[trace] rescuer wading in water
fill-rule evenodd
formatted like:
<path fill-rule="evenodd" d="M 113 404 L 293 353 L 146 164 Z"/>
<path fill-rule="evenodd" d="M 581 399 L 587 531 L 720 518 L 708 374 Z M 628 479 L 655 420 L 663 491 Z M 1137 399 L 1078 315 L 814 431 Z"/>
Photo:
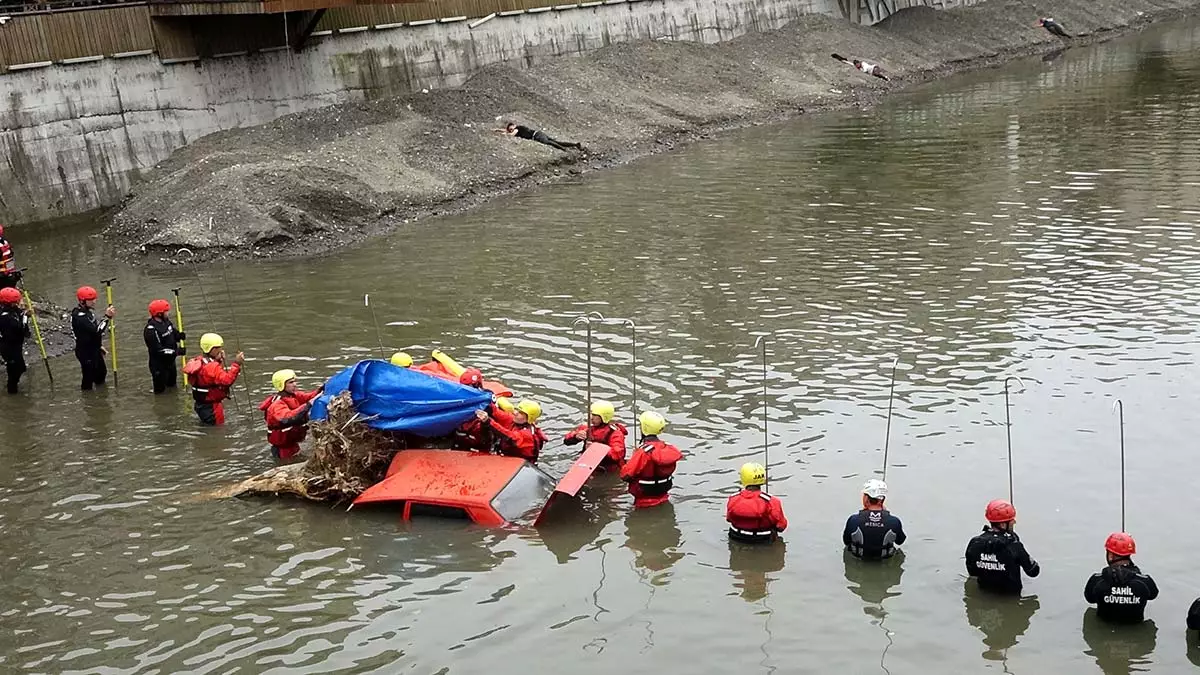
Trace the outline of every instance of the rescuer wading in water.
<path fill-rule="evenodd" d="M 1097 614 L 1100 619 L 1114 623 L 1139 623 L 1143 621 L 1146 604 L 1158 596 L 1159 590 L 1153 579 L 1148 575 L 1142 573 L 1132 560 L 1132 556 L 1136 551 L 1136 543 L 1129 534 L 1122 532 L 1110 534 L 1105 543 L 1107 566 L 1090 577 L 1085 586 L 1084 595 L 1088 603 L 1097 605 Z"/>
<path fill-rule="evenodd" d="M 629 486 L 629 493 L 634 496 L 634 508 L 647 508 L 667 503 L 669 499 L 669 492 L 673 485 L 673 476 L 677 464 L 683 457 L 678 448 L 660 439 L 659 435 L 667 425 L 666 418 L 655 412 L 647 411 L 639 414 L 639 423 L 643 439 L 619 474 Z"/>
<path fill-rule="evenodd" d="M 843 543 L 847 551 L 858 558 L 866 560 L 878 560 L 892 557 L 897 551 L 897 546 L 903 544 L 906 538 L 900 519 L 889 512 L 884 505 L 889 488 L 883 480 L 873 479 L 867 481 L 863 488 L 862 500 L 863 510 L 849 517 L 846 523 L 843 534 Z"/>
<path fill-rule="evenodd" d="M 767 479 L 766 468 L 760 463 L 746 463 L 740 468 L 739 477 L 743 489 L 728 499 L 726 520 L 729 524 L 729 539 L 743 542 L 754 543 L 774 542 L 780 533 L 786 530 L 788 523 L 783 511 L 781 500 L 762 491 Z"/>
<path fill-rule="evenodd" d="M 1011 503 L 998 499 L 988 503 L 985 512 L 985 518 L 989 524 L 982 533 L 971 539 L 966 548 L 965 557 L 968 575 L 976 578 L 979 588 L 993 592 L 1019 594 L 1022 588 L 1021 570 L 1031 577 L 1038 577 L 1041 568 L 1036 561 L 1032 560 L 1014 529 L 1016 520 L 1016 510 Z"/>

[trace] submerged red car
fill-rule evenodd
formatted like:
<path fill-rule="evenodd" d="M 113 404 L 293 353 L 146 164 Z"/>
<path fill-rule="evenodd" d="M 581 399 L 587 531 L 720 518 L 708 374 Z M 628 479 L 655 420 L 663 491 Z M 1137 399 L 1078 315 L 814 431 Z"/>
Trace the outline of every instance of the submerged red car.
<path fill-rule="evenodd" d="M 421 515 L 467 519 L 484 526 L 497 527 L 512 523 L 537 523 L 560 494 L 575 495 L 608 451 L 607 446 L 593 443 L 579 457 L 563 479 L 557 482 L 541 469 L 520 458 L 445 449 L 414 449 L 397 452 L 389 467 L 385 479 L 367 489 L 354 500 L 353 506 L 386 503 L 401 505 L 405 521 Z"/>

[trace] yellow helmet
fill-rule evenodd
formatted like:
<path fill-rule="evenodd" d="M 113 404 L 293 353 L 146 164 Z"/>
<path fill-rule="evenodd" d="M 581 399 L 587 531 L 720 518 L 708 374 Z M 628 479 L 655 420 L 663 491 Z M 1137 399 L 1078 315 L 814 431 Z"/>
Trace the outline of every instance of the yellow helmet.
<path fill-rule="evenodd" d="M 639 415 L 639 421 L 642 434 L 647 436 L 656 435 L 662 432 L 667 424 L 666 420 L 661 414 L 651 411 L 645 411 Z"/>
<path fill-rule="evenodd" d="M 762 464 L 756 463 L 745 463 L 740 470 L 740 481 L 743 487 L 758 486 L 764 485 L 766 481 L 766 469 Z"/>
<path fill-rule="evenodd" d="M 607 424 L 611 422 L 615 415 L 615 408 L 614 404 L 608 401 L 599 400 L 592 403 L 590 407 L 590 414 L 600 417 L 603 423 Z"/>
<path fill-rule="evenodd" d="M 496 399 L 495 403 L 496 407 L 505 412 L 512 413 L 515 409 L 514 405 L 510 397 L 506 396 L 501 396 Z"/>
<path fill-rule="evenodd" d="M 282 392 L 284 389 L 287 382 L 296 379 L 296 373 L 290 369 L 284 369 L 275 372 L 272 376 L 272 385 L 277 392 Z"/>
<path fill-rule="evenodd" d="M 535 401 L 529 399 L 525 399 L 516 404 L 516 410 L 525 414 L 531 424 L 536 422 L 542 412 L 541 406 Z"/>
<path fill-rule="evenodd" d="M 412 367 L 413 363 L 413 359 L 407 352 L 396 352 L 391 356 L 390 361 L 392 365 L 404 368 Z"/>
<path fill-rule="evenodd" d="M 218 334 L 214 333 L 204 333 L 200 339 L 200 345 L 202 353 L 209 354 L 212 349 L 224 346 L 223 338 Z"/>

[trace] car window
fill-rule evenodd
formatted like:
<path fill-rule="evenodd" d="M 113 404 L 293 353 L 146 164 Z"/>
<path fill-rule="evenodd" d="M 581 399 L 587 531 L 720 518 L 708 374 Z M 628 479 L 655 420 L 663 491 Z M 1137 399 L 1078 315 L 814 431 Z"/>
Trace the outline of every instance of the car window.
<path fill-rule="evenodd" d="M 411 506 L 410 517 L 432 517 L 458 519 L 469 520 L 469 516 L 465 510 L 461 508 L 413 502 Z"/>
<path fill-rule="evenodd" d="M 528 517 L 536 516 L 554 490 L 555 483 L 552 478 L 532 465 L 525 464 L 491 502 L 492 507 L 508 522 L 519 522 Z"/>

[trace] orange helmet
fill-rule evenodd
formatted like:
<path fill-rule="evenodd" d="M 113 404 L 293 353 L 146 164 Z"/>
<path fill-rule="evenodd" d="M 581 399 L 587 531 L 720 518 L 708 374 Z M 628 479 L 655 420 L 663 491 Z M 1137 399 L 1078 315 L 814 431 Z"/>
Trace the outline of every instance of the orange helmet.
<path fill-rule="evenodd" d="M 1128 534 L 1123 532 L 1111 533 L 1105 543 L 1105 550 L 1114 555 L 1124 557 L 1129 557 L 1136 553 L 1136 545 L 1134 539 Z"/>
<path fill-rule="evenodd" d="M 985 517 L 988 523 L 1002 523 L 1011 521 L 1016 518 L 1016 510 L 1014 506 L 1006 500 L 998 499 L 992 501 L 986 506 Z"/>
<path fill-rule="evenodd" d="M 482 387 L 483 379 L 482 372 L 478 369 L 474 368 L 469 368 L 464 371 L 460 377 L 459 382 L 466 386 L 478 388 Z"/>
<path fill-rule="evenodd" d="M 157 299 L 149 302 L 148 310 L 151 317 L 161 314 L 165 314 L 170 311 L 171 307 L 168 301 L 161 299 Z"/>
<path fill-rule="evenodd" d="M 81 302 L 92 300 L 96 300 L 98 298 L 98 294 L 95 288 L 88 286 L 82 286 L 77 291 L 77 299 Z"/>

